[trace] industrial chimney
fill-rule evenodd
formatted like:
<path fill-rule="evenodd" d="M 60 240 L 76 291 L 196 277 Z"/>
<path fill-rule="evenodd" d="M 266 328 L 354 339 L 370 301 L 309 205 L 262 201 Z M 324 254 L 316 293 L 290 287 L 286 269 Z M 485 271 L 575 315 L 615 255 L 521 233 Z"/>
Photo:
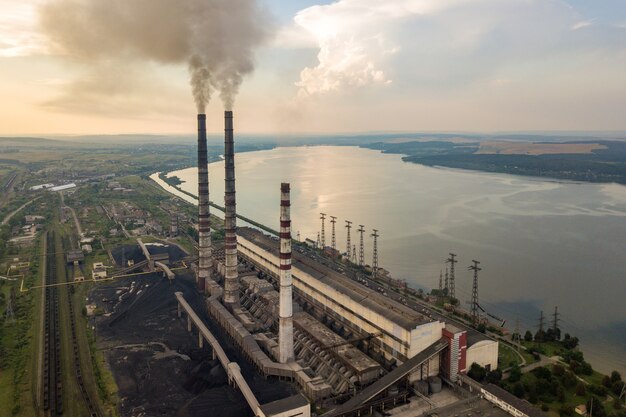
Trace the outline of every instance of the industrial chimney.
<path fill-rule="evenodd" d="M 281 183 L 281 190 L 280 232 L 280 273 L 279 277 L 280 291 L 279 295 L 280 299 L 279 308 L 279 363 L 285 363 L 294 360 L 293 325 L 291 258 L 292 257 L 291 244 L 290 198 L 290 187 L 289 183 Z"/>
<path fill-rule="evenodd" d="M 198 214 L 199 221 L 198 224 L 199 237 L 198 252 L 199 257 L 197 277 L 197 285 L 199 290 L 204 292 L 206 288 L 206 283 L 210 276 L 212 264 L 211 237 L 209 203 L 209 186 L 208 181 L 206 119 L 206 114 L 198 114 Z"/>
<path fill-rule="evenodd" d="M 234 148 L 233 123 L 233 115 L 232 111 L 225 111 L 225 198 L 225 216 L 224 220 L 225 238 L 225 277 L 223 301 L 227 305 L 233 307 L 239 306 L 239 289 L 238 270 L 237 247 L 236 224 L 236 206 L 235 183 Z"/>

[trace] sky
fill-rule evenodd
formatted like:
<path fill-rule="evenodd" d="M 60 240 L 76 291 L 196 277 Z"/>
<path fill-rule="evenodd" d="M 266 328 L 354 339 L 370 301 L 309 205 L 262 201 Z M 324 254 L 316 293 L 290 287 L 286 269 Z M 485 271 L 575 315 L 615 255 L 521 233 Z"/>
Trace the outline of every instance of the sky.
<path fill-rule="evenodd" d="M 251 49 L 253 66 L 246 69 L 234 106 L 236 129 L 242 132 L 271 134 L 403 131 L 479 132 L 548 131 L 626 131 L 626 0 L 347 0 L 325 1 L 297 0 L 260 0 L 253 24 L 263 29 Z M 178 15 L 154 12 L 138 17 L 147 29 L 136 35 L 115 20 L 127 12 L 124 4 L 147 0 L 0 0 L 0 135 L 119 134 L 124 133 L 183 134 L 195 132 L 195 107 L 186 63 L 160 54 Z M 223 104 L 215 94 L 206 111 L 210 131 L 221 132 Z M 95 6 L 125 8 L 108 20 L 90 21 L 101 14 L 87 12 Z M 71 7 L 71 15 L 51 21 L 44 12 L 56 3 Z M 136 53 L 134 36 L 144 36 L 155 55 Z M 82 56 L 71 48 L 88 38 L 95 41 Z M 239 32 L 234 23 L 227 29 L 234 39 Z M 196 0 L 178 0 L 177 5 Z"/>

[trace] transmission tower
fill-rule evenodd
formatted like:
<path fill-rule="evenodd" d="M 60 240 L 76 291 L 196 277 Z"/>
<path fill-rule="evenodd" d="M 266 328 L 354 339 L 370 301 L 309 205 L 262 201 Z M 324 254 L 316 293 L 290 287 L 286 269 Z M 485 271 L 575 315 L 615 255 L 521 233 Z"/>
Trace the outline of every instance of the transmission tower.
<path fill-rule="evenodd" d="M 451 298 L 455 298 L 455 265 L 458 261 L 455 259 L 457 255 L 452 253 L 449 253 L 450 257 L 446 260 L 446 262 L 451 264 L 450 265 L 449 285 L 446 286 L 448 290 L 448 294 Z"/>
<path fill-rule="evenodd" d="M 445 275 L 444 288 L 449 294 L 449 274 L 448 269 L 446 266 Z"/>
<path fill-rule="evenodd" d="M 365 228 L 364 230 L 364 225 L 359 225 L 359 229 L 358 230 L 360 234 L 360 238 L 359 257 L 359 266 L 364 266 L 364 234 Z"/>
<path fill-rule="evenodd" d="M 544 323 L 545 321 L 543 309 L 540 313 L 539 324 L 539 333 L 543 333 L 544 331 Z"/>
<path fill-rule="evenodd" d="M 320 238 L 320 234 L 319 232 L 317 233 L 316 248 L 319 248 L 321 244 Z"/>
<path fill-rule="evenodd" d="M 333 216 L 330 216 L 331 220 L 330 219 L 331 225 L 331 246 L 333 250 L 336 250 L 336 235 L 335 230 L 336 221 L 337 217 Z"/>
<path fill-rule="evenodd" d="M 321 239 L 320 241 L 321 245 L 321 249 L 324 249 L 325 247 L 325 222 L 326 214 L 324 213 L 320 213 L 321 217 L 320 216 L 321 222 Z"/>
<path fill-rule="evenodd" d="M 560 321 L 559 317 L 560 313 L 558 311 L 558 306 L 555 306 L 554 312 L 553 314 L 552 327 L 554 334 L 555 339 L 558 335 L 558 322 Z"/>
<path fill-rule="evenodd" d="M 472 289 L 471 312 L 472 322 L 474 326 L 477 326 L 479 322 L 478 303 L 478 271 L 483 269 L 479 267 L 480 261 L 472 260 L 473 264 L 468 269 L 473 271 L 473 285 Z"/>
<path fill-rule="evenodd" d="M 442 298 L 443 296 L 443 281 L 442 283 L 443 277 L 442 272 L 440 269 L 439 284 L 439 298 Z"/>
<path fill-rule="evenodd" d="M 373 232 L 371 236 L 374 238 L 373 245 L 373 255 L 372 270 L 372 274 L 374 279 L 377 278 L 378 266 L 378 257 L 377 238 L 379 237 L 377 229 L 373 229 Z"/>
<path fill-rule="evenodd" d="M 521 337 L 519 323 L 519 318 L 516 319 L 515 334 L 514 342 L 516 342 L 516 348 L 519 353 L 520 347 L 520 343 Z"/>
<path fill-rule="evenodd" d="M 351 242 L 351 226 L 352 222 L 345 219 L 347 232 L 346 249 L 346 255 L 349 259 L 350 257 L 352 247 Z"/>
<path fill-rule="evenodd" d="M 357 258 L 356 245 L 353 245 L 352 254 L 351 262 L 352 261 L 355 265 L 357 262 Z"/>

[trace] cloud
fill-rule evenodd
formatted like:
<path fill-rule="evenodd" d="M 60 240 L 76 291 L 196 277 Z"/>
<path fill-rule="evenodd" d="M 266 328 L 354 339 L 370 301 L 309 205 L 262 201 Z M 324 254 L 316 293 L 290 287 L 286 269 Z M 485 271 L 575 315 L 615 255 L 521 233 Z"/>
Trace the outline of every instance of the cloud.
<path fill-rule="evenodd" d="M 590 51 L 623 51 L 626 47 L 626 32 L 615 26 L 605 25 L 587 20 L 563 0 L 415 0 L 339 0 L 331 4 L 314 6 L 300 11 L 295 17 L 290 32 L 302 31 L 315 40 L 319 49 L 316 64 L 303 68 L 296 83 L 301 97 L 320 95 L 366 87 L 371 88 L 384 87 L 420 89 L 454 88 L 480 80 L 509 78 L 507 74 L 498 74 L 517 65 L 530 72 L 557 57 L 569 58 Z"/>
<path fill-rule="evenodd" d="M 36 26 L 36 9 L 41 0 L 26 1 L 18 2 L 11 0 L 0 0 L 0 29 L 0 57 L 10 57 L 25 56 L 37 53 L 41 53 L 45 51 L 45 43 L 44 39 L 38 32 Z"/>

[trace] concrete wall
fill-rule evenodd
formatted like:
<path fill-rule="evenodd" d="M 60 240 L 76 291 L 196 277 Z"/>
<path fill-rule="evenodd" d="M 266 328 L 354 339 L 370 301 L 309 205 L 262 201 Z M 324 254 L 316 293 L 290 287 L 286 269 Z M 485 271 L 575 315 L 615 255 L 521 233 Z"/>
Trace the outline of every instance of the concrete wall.
<path fill-rule="evenodd" d="M 483 340 L 467 348 L 467 369 L 469 370 L 472 363 L 476 363 L 484 367 L 489 366 L 492 371 L 498 367 L 498 349 L 499 347 L 498 342 L 490 340 Z"/>

